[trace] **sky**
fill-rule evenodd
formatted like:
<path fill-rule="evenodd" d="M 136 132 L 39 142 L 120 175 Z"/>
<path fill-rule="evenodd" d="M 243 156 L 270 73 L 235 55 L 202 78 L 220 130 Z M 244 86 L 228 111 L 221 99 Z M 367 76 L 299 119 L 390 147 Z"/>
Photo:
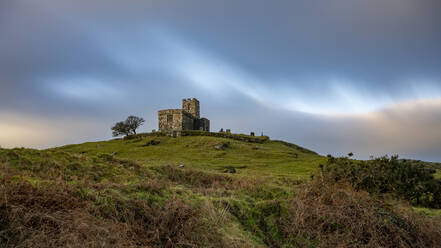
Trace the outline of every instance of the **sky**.
<path fill-rule="evenodd" d="M 147 123 L 139 131 L 157 129 L 157 110 L 180 107 L 182 98 L 198 98 L 201 103 L 201 114 L 210 119 L 212 132 L 228 128 L 237 133 L 262 132 L 274 139 L 283 139 L 324 154 L 339 156 L 352 152 L 361 159 L 377 156 L 397 154 L 401 157 L 441 162 L 441 0 L 275 0 L 227 0 L 217 1 L 195 0 L 0 0 L 0 146 L 42 148 L 111 138 L 111 125 L 131 115 L 143 116 Z"/>

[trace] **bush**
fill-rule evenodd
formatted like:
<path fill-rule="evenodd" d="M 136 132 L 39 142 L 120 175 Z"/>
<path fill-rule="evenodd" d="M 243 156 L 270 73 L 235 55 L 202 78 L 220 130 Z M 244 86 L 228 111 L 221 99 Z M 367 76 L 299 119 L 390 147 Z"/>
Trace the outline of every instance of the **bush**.
<path fill-rule="evenodd" d="M 261 201 L 250 203 L 234 200 L 224 202 L 228 210 L 241 224 L 247 230 L 260 238 L 267 247 L 281 248 L 286 247 L 383 247 L 436 247 L 441 241 L 441 219 L 413 213 L 406 204 L 401 208 L 388 206 L 386 203 L 365 191 L 356 191 L 346 183 L 336 183 L 328 178 L 319 177 L 309 183 L 296 187 L 296 195 L 289 199 L 279 196 L 267 201 Z"/>
<path fill-rule="evenodd" d="M 375 194 L 393 193 L 410 201 L 415 205 L 434 208 L 441 208 L 441 181 L 434 178 L 435 170 L 416 163 L 410 162 L 406 160 L 399 160 L 397 156 L 376 158 L 377 159 L 366 161 L 357 161 L 346 158 L 336 158 L 329 156 L 326 165 L 321 167 L 321 171 L 325 177 L 330 178 L 335 181 L 347 180 L 356 190 L 364 190 Z"/>
<path fill-rule="evenodd" d="M 356 191 L 345 183 L 337 184 L 325 178 L 320 178 L 298 190 L 297 194 L 292 200 L 285 216 L 281 220 L 282 229 L 285 242 L 296 247 L 434 247 L 439 245 L 441 241 L 441 221 L 410 212 L 400 211 L 390 208 L 383 202 L 363 191 Z"/>
<path fill-rule="evenodd" d="M 34 187 L 29 184 L 20 182 L 10 182 L 0 186 L 0 247 L 161 247 L 223 247 L 222 243 L 215 229 L 203 221 L 199 208 L 173 198 L 168 200 L 161 206 L 157 204 L 150 204 L 146 201 L 140 200 L 130 200 L 113 195 L 107 197 L 101 194 L 86 193 L 83 188 L 73 188 L 65 184 L 53 185 L 49 187 Z"/>

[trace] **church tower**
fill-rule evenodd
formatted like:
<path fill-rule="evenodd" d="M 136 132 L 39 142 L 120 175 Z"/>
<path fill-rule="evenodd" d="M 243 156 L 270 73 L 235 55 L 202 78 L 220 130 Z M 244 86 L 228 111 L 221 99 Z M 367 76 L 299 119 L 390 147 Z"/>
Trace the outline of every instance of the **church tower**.
<path fill-rule="evenodd" d="M 191 99 L 190 98 L 186 99 L 183 99 L 182 102 L 182 109 L 187 112 L 191 114 L 196 118 L 199 119 L 200 117 L 200 102 L 195 98 Z"/>

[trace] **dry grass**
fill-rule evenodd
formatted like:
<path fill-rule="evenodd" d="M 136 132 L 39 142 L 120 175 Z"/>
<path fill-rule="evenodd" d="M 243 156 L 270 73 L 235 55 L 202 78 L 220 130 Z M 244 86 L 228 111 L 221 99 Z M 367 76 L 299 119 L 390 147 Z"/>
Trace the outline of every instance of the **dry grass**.
<path fill-rule="evenodd" d="M 103 220 L 91 215 L 86 211 L 87 207 L 86 202 L 73 197 L 67 189 L 61 185 L 45 189 L 37 189 L 27 184 L 21 183 L 12 183 L 3 186 L 1 190 L 2 196 L 0 203 L 0 217 L 1 221 L 0 230 L 0 243 L 5 247 L 34 247 L 37 243 L 39 247 L 72 247 L 82 245 L 92 247 L 101 247 L 112 244 L 122 246 L 131 244 L 120 241 L 128 239 L 121 239 L 119 231 L 120 227 L 109 221 Z"/>
<path fill-rule="evenodd" d="M 178 168 L 170 166 L 162 166 L 153 168 L 165 177 L 164 179 L 176 184 L 183 185 L 190 188 L 193 192 L 205 195 L 215 196 L 215 195 L 224 197 L 238 194 L 240 193 L 255 197 L 268 197 L 268 191 L 272 191 L 265 187 L 266 180 L 261 177 L 236 177 L 232 175 L 207 172 L 202 170 L 187 168 Z"/>
<path fill-rule="evenodd" d="M 256 185 L 263 184 L 266 182 L 263 178 L 253 178 L 235 177 L 227 174 L 223 174 L 208 172 L 202 170 L 185 168 L 178 168 L 171 166 L 161 166 L 159 167 L 155 167 L 154 169 L 167 177 L 167 179 L 173 182 L 181 184 L 185 184 L 189 186 L 195 187 L 206 188 L 216 188 L 239 189 L 252 189 L 256 187 Z"/>
<path fill-rule="evenodd" d="M 231 220 L 229 212 L 229 207 L 221 204 L 217 204 L 220 206 L 215 206 L 215 205 L 212 201 L 206 200 L 205 200 L 202 205 L 202 211 L 207 217 L 210 223 L 215 226 L 220 227 L 221 227 Z"/>
<path fill-rule="evenodd" d="M 162 174 L 166 176 L 168 180 L 181 184 L 185 184 L 193 187 L 208 188 L 230 188 L 234 180 L 231 176 L 212 173 L 208 173 L 200 170 L 192 169 L 183 169 L 177 168 L 170 166 L 163 166 L 161 167 L 156 167 L 155 169 Z"/>
<path fill-rule="evenodd" d="M 85 155 L 54 151 L 18 150 L 0 150 L 0 243 L 0 247 L 204 247 L 355 247 L 437 247 L 441 242 L 441 219 L 414 214 L 409 205 L 391 206 L 383 194 L 380 199 L 363 192 L 355 192 L 348 185 L 331 183 L 318 177 L 311 183 L 300 183 L 287 176 L 278 179 L 242 173 L 232 174 L 205 169 L 196 169 L 186 165 L 184 169 L 174 166 L 148 165 L 115 157 L 123 151 Z"/>
<path fill-rule="evenodd" d="M 36 243 L 40 247 L 223 247 L 214 229 L 202 222 L 198 209 L 175 199 L 170 200 L 161 207 L 157 205 L 149 206 L 145 201 L 135 200 L 123 201 L 116 199 L 107 204 L 98 206 L 93 203 L 93 196 L 81 197 L 74 189 L 62 184 L 44 188 L 37 188 L 25 183 L 12 183 L 2 184 L 0 203 L 0 247 L 35 247 Z"/>
<path fill-rule="evenodd" d="M 338 185 L 325 182 L 318 179 L 303 188 L 292 201 L 288 210 L 288 217 L 281 222 L 286 241 L 299 247 L 404 247 L 437 247 L 441 242 L 441 221 L 408 212 L 398 212 L 387 207 L 380 201 L 370 196 L 365 192 L 356 192 L 346 185 Z"/>

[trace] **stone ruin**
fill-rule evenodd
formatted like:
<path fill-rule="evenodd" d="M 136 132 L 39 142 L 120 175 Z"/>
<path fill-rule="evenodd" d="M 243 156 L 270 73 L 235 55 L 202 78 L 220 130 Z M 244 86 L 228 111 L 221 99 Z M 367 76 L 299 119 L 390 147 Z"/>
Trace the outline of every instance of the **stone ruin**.
<path fill-rule="evenodd" d="M 166 131 L 170 132 L 178 131 L 191 130 L 210 131 L 210 121 L 205 118 L 200 118 L 200 102 L 196 98 L 190 99 L 182 99 L 182 109 L 172 109 L 162 110 L 158 111 L 159 131 Z"/>

